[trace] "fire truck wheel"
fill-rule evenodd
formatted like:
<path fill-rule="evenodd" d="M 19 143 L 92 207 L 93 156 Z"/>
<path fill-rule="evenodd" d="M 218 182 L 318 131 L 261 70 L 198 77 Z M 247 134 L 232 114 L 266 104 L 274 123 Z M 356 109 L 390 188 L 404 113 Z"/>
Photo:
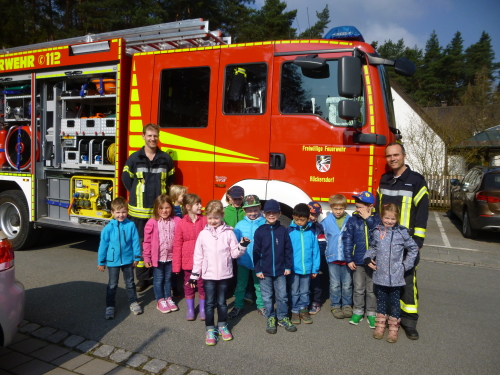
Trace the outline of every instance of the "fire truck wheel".
<path fill-rule="evenodd" d="M 20 250 L 27 249 L 37 241 L 41 231 L 34 230 L 34 226 L 30 225 L 28 207 L 26 200 L 22 191 L 14 190 L 9 190 L 1 193 L 0 196 L 0 227 L 12 243 L 15 250 Z"/>

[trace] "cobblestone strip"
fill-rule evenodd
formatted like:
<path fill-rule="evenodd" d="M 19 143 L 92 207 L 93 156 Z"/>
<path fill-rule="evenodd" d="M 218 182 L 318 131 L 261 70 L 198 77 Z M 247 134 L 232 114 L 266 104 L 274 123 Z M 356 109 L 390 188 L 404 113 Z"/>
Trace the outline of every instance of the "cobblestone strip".
<path fill-rule="evenodd" d="M 160 374 L 165 375 L 209 375 L 208 372 L 193 369 L 161 360 L 149 357 L 140 353 L 135 353 L 119 348 L 92 340 L 88 340 L 83 337 L 76 335 L 71 335 L 67 332 L 58 330 L 50 327 L 43 327 L 38 324 L 23 320 L 18 331 L 32 336 L 58 345 L 64 347 L 82 352 L 89 358 L 99 358 L 122 366 L 120 371 L 120 366 L 111 372 L 113 373 L 134 374 L 138 373 L 154 375 Z"/>

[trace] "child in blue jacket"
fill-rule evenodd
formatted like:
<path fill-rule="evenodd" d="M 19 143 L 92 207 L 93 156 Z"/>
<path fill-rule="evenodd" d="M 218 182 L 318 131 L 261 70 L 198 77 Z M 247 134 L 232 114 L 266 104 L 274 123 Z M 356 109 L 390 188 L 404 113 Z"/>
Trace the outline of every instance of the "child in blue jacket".
<path fill-rule="evenodd" d="M 253 253 L 254 263 L 254 268 L 256 275 L 260 280 L 261 295 L 266 309 L 266 317 L 267 321 L 266 332 L 272 334 L 277 332 L 277 323 L 288 331 L 293 333 L 297 330 L 288 317 L 288 303 L 286 283 L 286 276 L 291 273 L 292 265 L 292 252 L 290 238 L 285 227 L 280 224 L 279 219 L 281 212 L 279 203 L 273 199 L 269 199 L 264 206 L 264 216 L 267 222 L 257 229 L 254 236 L 254 249 Z M 276 304 L 276 312 L 274 306 L 273 296 L 275 296 Z M 276 323 L 276 315 L 278 319 Z"/>
<path fill-rule="evenodd" d="M 329 203 L 332 213 L 327 216 L 322 222 L 327 240 L 326 260 L 328 263 L 330 282 L 330 299 L 331 303 L 330 308 L 333 316 L 338 319 L 351 318 L 353 314 L 352 305 L 352 277 L 350 268 L 348 267 L 344 257 L 342 235 L 346 228 L 351 216 L 346 212 L 347 200 L 345 196 L 341 194 L 337 194 L 330 197 Z"/>
<path fill-rule="evenodd" d="M 235 297 L 234 306 L 227 316 L 230 318 L 234 318 L 239 315 L 243 307 L 246 288 L 248 283 L 250 273 L 252 274 L 253 284 L 255 288 L 257 310 L 259 314 L 266 316 L 265 309 L 261 294 L 259 279 L 254 272 L 253 251 L 253 242 L 255 231 L 261 226 L 265 224 L 266 220 L 261 213 L 260 201 L 258 195 L 248 195 L 243 200 L 243 209 L 245 212 L 245 218 L 237 223 L 234 232 L 238 241 L 245 237 L 252 241 L 247 247 L 246 251 L 241 257 L 237 259 L 237 283 L 234 295 Z"/>
<path fill-rule="evenodd" d="M 300 324 L 302 320 L 304 323 L 309 324 L 313 322 L 308 310 L 309 302 L 309 291 L 311 278 L 316 278 L 319 272 L 320 264 L 320 252 L 316 234 L 312 229 L 312 223 L 309 222 L 310 210 L 308 205 L 302 203 L 295 206 L 293 210 L 293 220 L 288 229 L 288 231 L 292 245 L 293 263 L 293 272 L 290 276 L 291 283 L 290 288 L 292 302 L 291 307 L 292 316 L 291 320 L 292 324 Z"/>
<path fill-rule="evenodd" d="M 369 247 L 369 231 L 379 223 L 378 215 L 373 212 L 375 198 L 369 191 L 363 191 L 358 195 L 354 195 L 356 210 L 348 222 L 342 236 L 344 257 L 348 267 L 353 271 L 353 284 L 354 288 L 353 301 L 354 305 L 353 314 L 349 322 L 350 324 L 357 325 L 362 321 L 366 310 L 367 320 L 370 328 L 375 328 L 376 305 L 376 299 L 373 288 L 372 273 L 374 272 L 364 262 L 364 256 Z"/>
<path fill-rule="evenodd" d="M 98 271 L 104 272 L 107 266 L 109 274 L 109 280 L 107 288 L 106 301 L 106 308 L 105 319 L 113 319 L 115 311 L 115 297 L 119 279 L 120 269 L 123 273 L 130 309 L 136 315 L 141 314 L 142 310 L 137 301 L 136 287 L 134 281 L 133 269 L 141 259 L 141 250 L 139 236 L 138 232 L 134 223 L 127 218 L 128 208 L 127 201 L 121 197 L 116 197 L 111 204 L 111 211 L 113 218 L 104 228 L 101 233 L 101 238 L 98 251 Z"/>

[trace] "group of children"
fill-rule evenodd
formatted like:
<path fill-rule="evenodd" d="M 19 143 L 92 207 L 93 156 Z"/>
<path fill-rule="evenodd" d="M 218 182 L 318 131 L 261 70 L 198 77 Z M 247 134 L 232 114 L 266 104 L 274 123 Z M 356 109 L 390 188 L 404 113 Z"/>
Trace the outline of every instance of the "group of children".
<path fill-rule="evenodd" d="M 266 332 L 274 334 L 279 326 L 290 332 L 297 331 L 296 324 L 313 322 L 312 316 L 321 310 L 321 275 L 322 262 L 328 263 L 331 309 L 333 316 L 338 319 L 349 318 L 349 323 L 358 325 L 365 316 L 377 339 L 383 338 L 388 324 L 387 342 L 397 342 L 400 318 L 399 287 L 404 285 L 404 272 L 412 268 L 419 249 L 406 229 L 398 224 L 399 208 L 391 203 L 383 207 L 379 215 L 374 212 L 374 196 L 367 191 L 354 196 L 356 209 L 352 216 L 346 213 L 347 199 L 341 194 L 333 195 L 328 202 L 332 212 L 319 224 L 318 218 L 322 212 L 320 205 L 315 202 L 297 204 L 293 210 L 293 220 L 288 228 L 280 224 L 281 209 L 279 203 L 272 199 L 266 201 L 262 209 L 258 195 L 245 195 L 243 188 L 234 185 L 226 194 L 228 205 L 225 209 L 220 201 L 212 200 L 206 205 L 205 214 L 201 213 L 201 199 L 196 194 L 188 194 L 185 187 L 175 186 L 170 188 L 171 196 L 161 195 L 155 201 L 153 218 L 146 223 L 143 247 L 143 256 L 146 267 L 153 267 L 153 287 L 159 312 L 166 313 L 179 310 L 171 296 L 171 274 L 184 273 L 184 292 L 187 308 L 186 320 L 195 320 L 194 296 L 197 289 L 199 296 L 199 317 L 206 324 L 205 341 L 207 345 L 215 345 L 220 336 L 225 341 L 233 339 L 226 320 L 239 316 L 245 300 L 254 301 L 247 289 L 249 278 L 255 290 L 257 311 L 267 319 Z M 116 198 L 111 206 L 114 219 L 103 229 L 98 254 L 98 270 L 103 271 L 108 265 L 109 275 L 106 303 L 106 319 L 114 318 L 114 301 L 120 268 L 123 272 L 131 310 L 135 315 L 143 312 L 137 301 L 132 269 L 141 258 L 139 238 L 135 225 L 127 219 L 127 202 L 122 198 Z M 234 308 L 228 312 L 226 300 L 233 276 L 233 260 L 237 258 Z M 213 315 L 217 308 L 217 326 Z"/>

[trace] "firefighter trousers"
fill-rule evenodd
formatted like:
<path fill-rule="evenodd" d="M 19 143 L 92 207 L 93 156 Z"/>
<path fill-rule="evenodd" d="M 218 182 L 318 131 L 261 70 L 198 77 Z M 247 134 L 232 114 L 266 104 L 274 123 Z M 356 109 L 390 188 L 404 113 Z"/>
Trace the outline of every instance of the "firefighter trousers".
<path fill-rule="evenodd" d="M 400 302 L 401 308 L 401 325 L 408 327 L 415 328 L 417 324 L 418 318 L 418 299 L 417 276 L 417 268 L 420 258 L 420 252 L 415 261 L 414 267 L 409 270 L 405 272 L 404 277 L 406 285 L 401 288 L 401 298 Z"/>
<path fill-rule="evenodd" d="M 141 260 L 138 264 L 135 269 L 136 277 L 138 286 L 142 286 L 147 280 L 151 279 L 152 275 L 152 268 L 146 268 L 142 256 L 143 251 L 144 233 L 145 225 L 149 219 L 145 219 L 129 216 L 129 219 L 135 224 L 138 231 L 141 247 Z"/>

